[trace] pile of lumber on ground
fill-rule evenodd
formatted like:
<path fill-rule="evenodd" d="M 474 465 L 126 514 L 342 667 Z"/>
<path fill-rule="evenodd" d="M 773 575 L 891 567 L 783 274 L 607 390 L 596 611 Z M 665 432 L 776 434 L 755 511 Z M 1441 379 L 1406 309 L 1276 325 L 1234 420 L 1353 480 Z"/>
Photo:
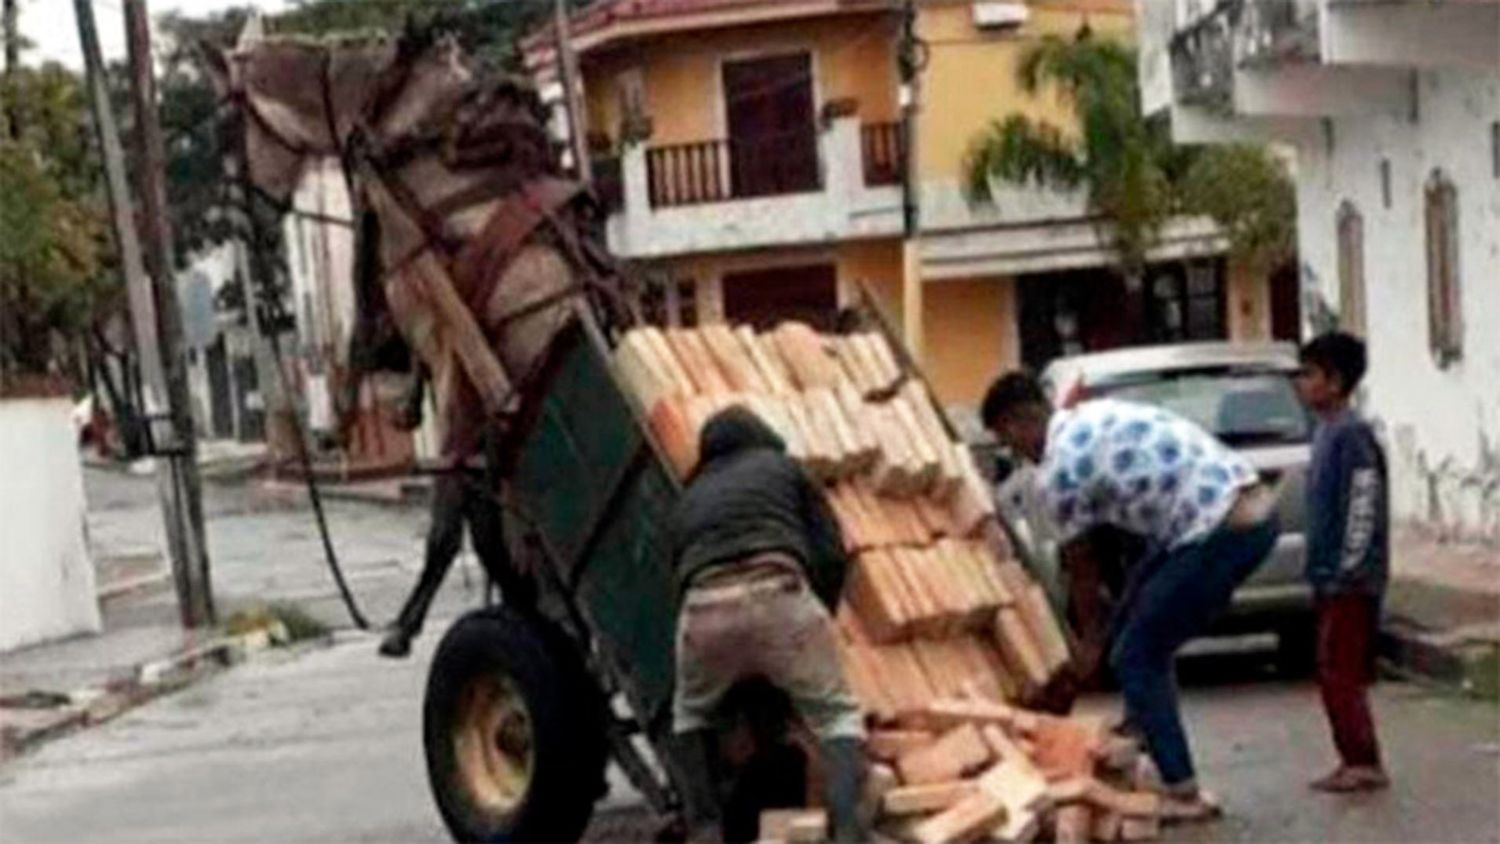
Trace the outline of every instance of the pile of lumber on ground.
<path fill-rule="evenodd" d="M 837 336 L 821 335 L 802 323 L 789 322 L 767 332 L 719 325 L 693 329 L 638 328 L 623 336 L 616 351 L 617 370 L 634 395 L 664 455 L 681 478 L 697 463 L 698 434 L 708 418 L 723 408 L 739 404 L 755 412 L 786 440 L 789 452 L 823 483 L 854 563 L 838 618 L 848 677 L 876 723 L 889 723 L 939 697 L 972 689 L 1000 700 L 1022 704 L 1035 698 L 1069 663 L 1068 643 L 1039 586 L 1013 558 L 996 518 L 991 494 L 966 447 L 953 437 L 924 382 L 903 366 L 884 335 L 873 332 Z"/>
<path fill-rule="evenodd" d="M 1049 839 L 1063 844 L 1152 840 L 1158 837 L 1163 813 L 1159 794 L 1140 780 L 1140 750 L 1135 741 L 1111 735 L 1097 719 L 1054 717 L 972 697 L 940 699 L 871 734 L 869 750 L 875 761 L 871 775 L 871 798 L 877 805 L 877 831 L 889 839 L 926 844 L 954 844 L 977 841 L 1020 842 Z M 826 813 L 819 809 L 764 812 L 759 830 L 762 842 L 819 842 L 828 832 Z"/>
<path fill-rule="evenodd" d="M 1047 837 L 1060 842 L 1153 840 L 1160 832 L 1160 797 L 1137 781 L 1139 749 L 1135 741 L 1113 736 L 1098 719 L 1048 716 L 973 696 L 941 698 L 870 737 L 870 751 L 877 761 L 875 779 L 879 802 L 879 828 L 892 837 L 924 844 L 945 844 L 979 840 L 1017 842 Z"/>

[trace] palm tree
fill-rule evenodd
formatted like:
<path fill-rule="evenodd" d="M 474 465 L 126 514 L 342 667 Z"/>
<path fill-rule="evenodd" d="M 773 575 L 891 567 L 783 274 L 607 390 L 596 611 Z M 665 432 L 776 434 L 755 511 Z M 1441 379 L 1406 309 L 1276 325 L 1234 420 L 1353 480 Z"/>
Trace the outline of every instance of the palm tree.
<path fill-rule="evenodd" d="M 1173 145 L 1166 121 L 1142 116 L 1134 50 L 1124 44 L 1092 37 L 1086 28 L 1072 39 L 1048 35 L 1026 53 L 1018 69 L 1018 82 L 1029 96 L 1056 90 L 1072 108 L 1078 124 L 1065 128 L 1017 113 L 997 122 L 975 139 L 967 161 L 967 193 L 975 202 L 993 202 L 993 181 L 1067 191 L 1082 190 L 1127 279 L 1139 279 L 1144 273 L 1147 257 L 1165 224 L 1178 213 L 1210 214 L 1227 231 L 1232 252 L 1267 262 L 1290 251 L 1294 215 L 1291 183 L 1275 160 L 1258 147 L 1227 147 L 1204 153 L 1195 148 Z M 1256 189 L 1242 192 L 1236 188 L 1243 181 Z"/>

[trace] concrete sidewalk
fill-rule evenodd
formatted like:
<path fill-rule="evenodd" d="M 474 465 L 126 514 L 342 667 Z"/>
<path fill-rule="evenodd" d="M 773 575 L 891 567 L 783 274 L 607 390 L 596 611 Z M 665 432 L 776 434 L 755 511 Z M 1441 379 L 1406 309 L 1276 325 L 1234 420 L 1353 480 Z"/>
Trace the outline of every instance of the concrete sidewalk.
<path fill-rule="evenodd" d="M 162 523 L 151 476 L 92 467 L 85 469 L 88 541 L 98 574 L 104 629 L 101 634 L 42 644 L 0 655 L 0 734 L 12 753 L 69 729 L 88 724 L 155 693 L 181 684 L 181 663 L 212 672 L 223 660 L 204 657 L 205 650 L 224 646 L 221 630 L 186 632 L 179 624 L 176 600 L 163 554 Z M 291 604 L 331 631 L 353 626 L 329 573 L 317 527 L 301 486 L 268 485 L 258 480 L 205 485 L 206 522 L 213 586 L 221 622 L 240 610 L 280 603 Z M 425 507 L 383 499 L 362 489 L 347 501 L 335 490 L 325 507 L 339 562 L 364 614 L 377 628 L 392 619 L 419 572 L 427 517 Z M 450 615 L 481 602 L 484 579 L 471 554 L 463 556 L 439 596 L 436 612 Z M 145 687 L 143 674 L 167 681 Z"/>
<path fill-rule="evenodd" d="M 1386 600 L 1383 650 L 1397 667 L 1413 674 L 1442 681 L 1482 696 L 1500 698 L 1500 549 L 1483 545 L 1443 542 L 1414 529 L 1398 529 L 1393 538 L 1392 580 Z"/>

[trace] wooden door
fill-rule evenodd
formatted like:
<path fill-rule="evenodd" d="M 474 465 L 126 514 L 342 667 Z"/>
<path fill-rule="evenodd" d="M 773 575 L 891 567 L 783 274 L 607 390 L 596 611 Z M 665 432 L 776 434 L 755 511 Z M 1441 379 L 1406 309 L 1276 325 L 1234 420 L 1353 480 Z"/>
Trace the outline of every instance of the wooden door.
<path fill-rule="evenodd" d="M 749 197 L 818 190 L 820 183 L 810 54 L 798 53 L 725 63 L 723 67 L 723 89 L 726 103 L 731 179 L 734 197 Z"/>
<path fill-rule="evenodd" d="M 759 328 L 769 328 L 784 320 L 801 320 L 821 330 L 832 330 L 837 316 L 837 292 L 836 269 L 831 263 L 790 267 L 781 267 L 729 274 L 722 279 L 724 316 L 731 324 L 747 323 Z"/>
<path fill-rule="evenodd" d="M 1299 342 L 1302 334 L 1301 317 L 1301 295 L 1298 265 L 1293 261 L 1285 264 L 1272 273 L 1269 279 L 1271 308 L 1271 328 L 1272 338 L 1278 341 Z"/>

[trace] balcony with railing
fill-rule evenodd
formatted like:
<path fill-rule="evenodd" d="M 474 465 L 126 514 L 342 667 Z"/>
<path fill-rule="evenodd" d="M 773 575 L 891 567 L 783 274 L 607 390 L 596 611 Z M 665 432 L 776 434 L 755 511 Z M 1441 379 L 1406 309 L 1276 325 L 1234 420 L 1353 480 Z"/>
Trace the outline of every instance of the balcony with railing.
<path fill-rule="evenodd" d="M 629 146 L 620 153 L 622 201 L 610 220 L 611 246 L 619 255 L 630 257 L 654 257 L 724 249 L 745 249 L 897 234 L 900 223 L 900 186 L 903 157 L 899 123 L 862 123 L 853 115 L 833 118 L 802 131 L 748 139 L 716 139 L 685 143 Z"/>
<path fill-rule="evenodd" d="M 804 131 L 653 147 L 646 151 L 651 205 L 658 208 L 821 191 L 823 186 L 816 131 L 810 127 Z"/>
<path fill-rule="evenodd" d="M 1173 87 L 1180 104 L 1226 109 L 1233 102 L 1235 70 L 1249 68 L 1267 69 L 1288 63 L 1317 62 L 1319 57 L 1319 0 L 1225 0 L 1208 12 L 1188 22 L 1173 36 L 1170 47 Z"/>
<path fill-rule="evenodd" d="M 1224 3 L 1173 36 L 1170 47 L 1173 88 L 1180 104 L 1228 109 L 1232 101 L 1235 60 L 1235 27 L 1240 15 L 1240 3 Z"/>
<path fill-rule="evenodd" d="M 1319 0 L 1240 0 L 1241 10 L 1236 28 L 1235 59 L 1239 66 L 1272 64 L 1287 61 L 1317 61 L 1319 57 Z"/>

